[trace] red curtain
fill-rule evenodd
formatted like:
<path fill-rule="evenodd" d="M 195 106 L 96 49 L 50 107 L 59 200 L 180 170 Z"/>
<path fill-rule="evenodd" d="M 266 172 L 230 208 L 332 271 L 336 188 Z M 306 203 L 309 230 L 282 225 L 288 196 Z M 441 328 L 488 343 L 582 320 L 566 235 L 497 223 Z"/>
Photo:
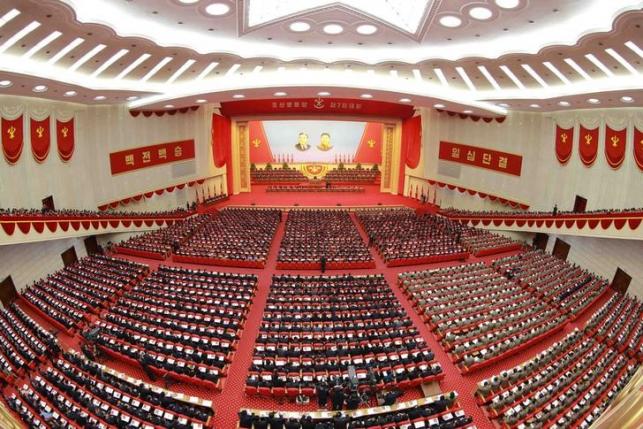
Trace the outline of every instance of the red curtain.
<path fill-rule="evenodd" d="M 4 118 L 1 119 L 1 130 L 2 134 L 1 136 L 3 153 L 6 160 L 9 164 L 15 164 L 19 159 L 21 155 L 24 141 L 23 134 L 23 115 L 13 120 L 9 120 Z"/>
<path fill-rule="evenodd" d="M 580 158 L 584 165 L 591 166 L 594 162 L 597 156 L 598 150 L 599 128 L 591 129 L 587 129 L 581 125 L 580 129 L 579 148 Z"/>
<path fill-rule="evenodd" d="M 211 142 L 213 150 L 213 155 L 215 167 L 219 168 L 224 166 L 228 160 L 231 144 L 231 123 L 230 118 L 214 114 L 212 118 L 212 127 L 211 131 L 212 137 Z"/>
<path fill-rule="evenodd" d="M 30 132 L 32 153 L 35 160 L 39 163 L 45 162 L 50 150 L 50 119 L 48 116 L 45 120 L 39 121 L 32 118 L 30 120 Z"/>
<path fill-rule="evenodd" d="M 404 190 L 405 171 L 405 167 L 415 168 L 418 166 L 421 152 L 421 116 L 416 116 L 412 118 L 405 119 L 402 124 L 401 155 L 398 182 L 398 193 L 402 194 Z"/>
<path fill-rule="evenodd" d="M 616 169 L 620 167 L 625 158 L 626 146 L 626 137 L 627 127 L 619 131 L 613 130 L 608 126 L 606 124 L 605 131 L 605 155 L 608 163 L 612 168 Z"/>
<path fill-rule="evenodd" d="M 555 150 L 558 161 L 562 164 L 566 164 L 569 160 L 571 156 L 572 152 L 573 141 L 574 131 L 573 127 L 568 129 L 564 129 L 556 125 Z"/>
<path fill-rule="evenodd" d="M 59 155 L 62 161 L 66 162 L 70 160 L 73 154 L 75 145 L 74 138 L 74 120 L 73 118 L 66 122 L 56 120 L 56 124 L 57 146 Z"/>
<path fill-rule="evenodd" d="M 638 128 L 634 127 L 634 157 L 637 164 L 640 169 L 643 170 L 643 131 L 638 130 Z"/>

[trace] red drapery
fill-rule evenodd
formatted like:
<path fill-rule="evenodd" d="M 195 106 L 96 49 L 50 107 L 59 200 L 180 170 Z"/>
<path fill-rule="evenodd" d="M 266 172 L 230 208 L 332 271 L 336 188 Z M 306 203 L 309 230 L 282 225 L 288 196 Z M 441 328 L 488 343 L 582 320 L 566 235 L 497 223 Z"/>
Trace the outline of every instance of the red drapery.
<path fill-rule="evenodd" d="M 599 127 L 592 129 L 587 129 L 581 125 L 580 127 L 579 148 L 580 158 L 584 165 L 591 166 L 596 159 L 598 151 Z"/>
<path fill-rule="evenodd" d="M 212 141 L 213 156 L 215 167 L 219 168 L 224 166 L 228 159 L 231 143 L 231 123 L 230 118 L 214 114 L 212 117 L 212 127 L 211 131 L 212 135 L 211 143 Z"/>
<path fill-rule="evenodd" d="M 612 129 L 606 124 L 605 131 L 605 155 L 608 163 L 612 168 L 616 169 L 620 167 L 625 158 L 626 148 L 626 138 L 627 128 L 617 131 Z"/>
<path fill-rule="evenodd" d="M 640 169 L 643 170 L 643 131 L 638 130 L 638 128 L 634 127 L 634 139 L 633 143 L 634 149 L 634 157 L 637 164 Z"/>
<path fill-rule="evenodd" d="M 421 133 L 422 129 L 421 122 L 421 116 L 416 116 L 404 120 L 402 124 L 402 134 L 400 168 L 398 182 L 398 193 L 402 194 L 404 190 L 405 172 L 405 167 L 415 168 L 418 166 L 421 152 Z"/>
<path fill-rule="evenodd" d="M 566 164 L 569 160 L 571 156 L 572 152 L 573 141 L 574 131 L 573 127 L 568 129 L 564 129 L 556 125 L 555 148 L 556 156 L 558 160 L 561 164 Z"/>
<path fill-rule="evenodd" d="M 30 132 L 32 153 L 35 160 L 39 163 L 45 162 L 50 150 L 50 119 L 48 116 L 45 120 L 39 121 L 32 118 L 30 120 Z"/>
<path fill-rule="evenodd" d="M 56 120 L 56 124 L 57 146 L 59 155 L 62 161 L 66 162 L 70 160 L 73 154 L 75 145 L 74 138 L 74 120 L 73 118 L 66 122 Z"/>
<path fill-rule="evenodd" d="M 356 153 L 355 160 L 356 163 L 378 164 L 378 165 L 382 163 L 382 143 L 383 123 L 378 123 L 368 122 L 366 125 Z"/>
<path fill-rule="evenodd" d="M 23 134 L 23 117 L 22 115 L 12 121 L 4 118 L 1 119 L 1 127 L 2 137 L 1 135 L 3 153 L 6 160 L 9 164 L 15 164 L 19 159 L 21 155 L 24 141 Z"/>
<path fill-rule="evenodd" d="M 250 159 L 250 163 L 273 163 L 273 156 L 271 151 L 270 144 L 264 131 L 263 125 L 263 121 L 248 121 L 250 149 L 249 151 Z"/>

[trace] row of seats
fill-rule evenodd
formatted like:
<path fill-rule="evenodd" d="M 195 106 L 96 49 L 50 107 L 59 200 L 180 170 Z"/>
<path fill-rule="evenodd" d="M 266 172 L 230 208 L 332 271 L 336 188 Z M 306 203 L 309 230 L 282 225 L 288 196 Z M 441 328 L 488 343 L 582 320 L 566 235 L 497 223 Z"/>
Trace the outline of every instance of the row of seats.
<path fill-rule="evenodd" d="M 460 224 L 460 231 L 456 236 L 459 240 L 460 244 L 466 248 L 469 253 L 479 257 L 520 249 L 523 245 L 507 237 L 487 231 L 483 229 L 473 228 Z"/>
<path fill-rule="evenodd" d="M 425 271 L 401 273 L 398 277 L 400 288 L 409 296 L 418 312 L 424 315 L 426 321 L 464 373 L 488 365 L 516 352 L 554 330 L 562 327 L 567 319 L 559 310 L 499 274 L 492 268 L 481 262 Z"/>
<path fill-rule="evenodd" d="M 373 184 L 379 176 L 380 174 L 378 170 L 369 170 L 356 168 L 354 169 L 335 169 L 328 172 L 324 178 L 326 180 L 332 182 L 357 182 L 367 184 Z"/>
<path fill-rule="evenodd" d="M 572 427 L 587 428 L 598 418 L 638 369 L 639 364 L 633 360 L 629 360 L 607 345 L 584 336 L 582 332 L 576 329 L 560 341 L 554 344 L 528 361 L 480 382 L 475 393 L 479 403 L 485 405 L 491 418 L 496 418 L 509 427 L 550 427 L 555 428 Z"/>
<path fill-rule="evenodd" d="M 23 219 L 36 220 L 59 219 L 63 218 L 68 219 L 86 219 L 88 220 L 102 218 L 112 218 L 116 219 L 127 218 L 157 217 L 161 218 L 170 217 L 182 218 L 190 214 L 191 212 L 182 208 L 164 211 L 128 211 L 124 212 L 118 211 L 100 211 L 73 209 L 58 209 L 54 210 L 48 209 L 28 209 L 20 208 L 6 209 L 0 208 L 0 219 L 4 220 L 9 219 Z"/>
<path fill-rule="evenodd" d="M 340 268 L 335 264 L 347 263 L 356 268 L 358 264 L 361 268 L 374 267 L 374 261 L 369 250 L 363 241 L 347 210 L 290 210 L 286 222 L 285 234 L 282 240 L 278 256 L 278 268 L 319 268 L 321 257 L 325 258 L 328 268 Z"/>
<path fill-rule="evenodd" d="M 636 215 L 643 214 L 643 208 L 611 209 L 603 209 L 579 212 L 571 211 L 507 211 L 490 210 L 482 211 L 478 211 L 450 208 L 440 209 L 441 214 L 452 217 L 498 217 L 502 218 L 513 217 L 519 218 L 530 217 L 546 217 L 559 216 L 563 217 L 568 216 L 579 216 L 594 217 L 620 215 Z"/>
<path fill-rule="evenodd" d="M 225 208 L 210 218 L 183 244 L 175 251 L 175 255 L 180 256 L 182 261 L 187 262 L 187 258 L 195 258 L 195 263 L 200 258 L 213 261 L 235 261 L 265 264 L 270 247 L 281 217 L 281 211 L 273 209 L 245 209 Z"/>
<path fill-rule="evenodd" d="M 85 258 L 36 282 L 23 291 L 22 296 L 28 305 L 51 320 L 53 324 L 63 330 L 70 331 L 83 321 L 88 319 L 89 313 L 97 313 L 119 295 L 129 286 L 141 280 L 149 271 L 149 266 L 125 260 L 101 255 L 92 255 Z"/>
<path fill-rule="evenodd" d="M 118 253 L 128 254 L 162 260 L 167 258 L 173 250 L 178 249 L 178 247 L 196 232 L 201 226 L 210 221 L 213 215 L 197 215 L 182 221 L 177 222 L 172 225 L 132 237 L 115 245 L 112 249 Z"/>
<path fill-rule="evenodd" d="M 251 169 L 251 181 L 254 183 L 285 182 L 303 182 L 307 180 L 306 178 L 300 170 L 293 168 L 271 169 L 265 169 L 261 170 L 255 169 Z"/>
<path fill-rule="evenodd" d="M 598 309 L 587 323 L 585 329 L 586 334 L 595 338 L 599 341 L 605 341 L 620 352 L 625 353 L 643 363 L 643 304 L 639 299 L 628 294 L 615 293 L 599 310 Z"/>
<path fill-rule="evenodd" d="M 335 185 L 327 187 L 322 185 L 321 186 L 317 185 L 272 185 L 267 187 L 266 192 L 322 192 L 326 193 L 331 192 L 344 192 L 342 193 L 350 192 L 352 193 L 365 192 L 365 188 L 359 186 L 341 185 Z"/>
<path fill-rule="evenodd" d="M 572 320 L 577 317 L 606 291 L 608 286 L 607 280 L 601 278 L 575 264 L 569 263 L 541 250 L 534 249 L 517 255 L 496 260 L 493 264 L 496 269 L 508 278 L 515 280 L 535 294 L 554 306 L 569 314 Z"/>
<path fill-rule="evenodd" d="M 94 325 L 99 329 L 98 342 L 105 351 L 120 359 L 142 365 L 158 375 L 167 375 L 184 382 L 201 384 L 211 387 L 219 387 L 220 379 L 225 375 L 241 331 L 242 325 L 256 290 L 257 277 L 253 275 L 243 275 L 161 266 L 157 271 L 122 296 L 110 310 Z"/>
<path fill-rule="evenodd" d="M 434 355 L 414 326 L 382 275 L 299 276 L 284 275 L 273 278 L 259 333 L 255 345 L 253 360 L 246 382 L 246 393 L 253 393 L 295 396 L 301 393 L 312 397 L 317 385 L 347 379 L 349 366 L 355 367 L 360 388 L 377 387 L 409 387 L 441 378 L 442 368 L 433 360 Z"/>
<path fill-rule="evenodd" d="M 371 210 L 357 211 L 357 218 L 364 228 L 369 238 L 369 241 L 373 243 L 382 257 L 389 266 L 400 265 L 408 265 L 449 260 L 466 259 L 468 253 L 464 247 L 458 243 L 456 235 L 458 228 L 454 223 L 445 218 L 429 214 L 419 215 L 409 209 L 386 209 L 377 211 Z"/>
<path fill-rule="evenodd" d="M 459 428 L 476 429 L 472 422 L 472 417 L 467 415 L 458 404 L 456 391 L 444 394 L 396 404 L 392 406 L 383 406 L 364 409 L 357 411 L 346 411 L 334 413 L 316 412 L 307 413 L 287 412 L 275 412 L 256 410 L 240 410 L 239 415 L 239 427 L 243 429 L 263 429 L 274 428 L 297 429 L 360 429 L 364 428 L 381 429 L 450 429 Z"/>

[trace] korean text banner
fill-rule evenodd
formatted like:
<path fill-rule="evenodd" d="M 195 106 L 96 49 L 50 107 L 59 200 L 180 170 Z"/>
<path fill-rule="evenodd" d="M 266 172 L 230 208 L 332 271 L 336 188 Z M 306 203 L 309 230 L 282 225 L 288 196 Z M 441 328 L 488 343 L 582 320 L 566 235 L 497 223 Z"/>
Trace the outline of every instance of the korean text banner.
<path fill-rule="evenodd" d="M 521 176 L 522 160 L 522 156 L 493 150 L 484 148 L 443 141 L 440 141 L 439 159 L 450 161 L 509 174 L 517 176 Z"/>
<path fill-rule="evenodd" d="M 180 141 L 165 143 L 149 146 L 129 149 L 117 152 L 110 153 L 110 166 L 112 175 L 164 164 L 187 160 L 195 158 L 195 147 L 194 140 Z"/>

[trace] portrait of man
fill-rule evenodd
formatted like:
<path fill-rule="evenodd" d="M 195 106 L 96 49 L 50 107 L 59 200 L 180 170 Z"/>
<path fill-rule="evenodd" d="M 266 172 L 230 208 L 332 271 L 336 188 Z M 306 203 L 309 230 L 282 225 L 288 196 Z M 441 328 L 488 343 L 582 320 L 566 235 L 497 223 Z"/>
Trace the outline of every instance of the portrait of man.
<path fill-rule="evenodd" d="M 328 151 L 332 149 L 333 147 L 331 144 L 331 138 L 329 133 L 323 132 L 320 136 L 320 142 L 318 146 L 316 147 L 321 151 Z"/>
<path fill-rule="evenodd" d="M 300 132 L 298 136 L 298 140 L 296 144 L 295 143 L 295 148 L 300 151 L 306 151 L 310 149 L 310 147 L 308 139 L 308 135 L 304 132 Z"/>

